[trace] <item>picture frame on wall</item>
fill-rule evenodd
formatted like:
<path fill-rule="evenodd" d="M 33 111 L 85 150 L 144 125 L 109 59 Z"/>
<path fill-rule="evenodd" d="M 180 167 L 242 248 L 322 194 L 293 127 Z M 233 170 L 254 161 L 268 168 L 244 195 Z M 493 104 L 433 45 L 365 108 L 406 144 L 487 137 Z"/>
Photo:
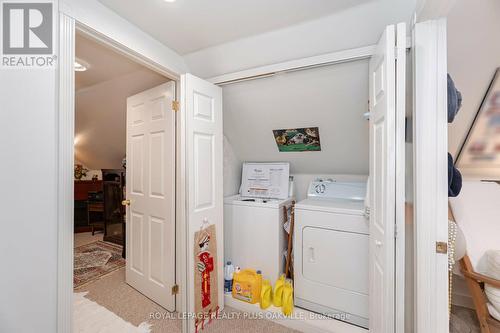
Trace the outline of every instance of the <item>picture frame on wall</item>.
<path fill-rule="evenodd" d="M 495 72 L 481 104 L 475 116 L 472 124 L 460 149 L 456 159 L 456 166 L 460 169 L 466 169 L 471 172 L 488 169 L 493 170 L 498 168 L 498 173 L 500 176 L 500 68 L 496 68 Z"/>
<path fill-rule="evenodd" d="M 321 151 L 321 147 L 319 131 L 319 127 L 308 127 L 306 128 L 282 129 L 273 130 L 273 133 L 279 152 L 293 152 L 316 151 Z"/>

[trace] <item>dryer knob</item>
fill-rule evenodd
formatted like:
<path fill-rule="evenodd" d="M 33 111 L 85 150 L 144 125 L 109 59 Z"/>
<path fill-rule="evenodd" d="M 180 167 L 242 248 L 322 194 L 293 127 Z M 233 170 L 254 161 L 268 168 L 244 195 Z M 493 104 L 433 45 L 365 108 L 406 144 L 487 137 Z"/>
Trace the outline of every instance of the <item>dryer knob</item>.
<path fill-rule="evenodd" d="M 322 194 L 324 193 L 326 188 L 325 184 L 318 184 L 320 185 L 316 185 L 315 190 L 317 194 Z"/>

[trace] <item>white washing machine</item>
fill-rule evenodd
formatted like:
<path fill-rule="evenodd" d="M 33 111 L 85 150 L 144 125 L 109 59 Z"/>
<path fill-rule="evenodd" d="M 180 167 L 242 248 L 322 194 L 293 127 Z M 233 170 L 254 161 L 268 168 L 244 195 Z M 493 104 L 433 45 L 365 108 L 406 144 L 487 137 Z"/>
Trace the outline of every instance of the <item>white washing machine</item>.
<path fill-rule="evenodd" d="M 369 226 L 364 214 L 364 201 L 366 193 L 366 182 L 342 182 L 329 179 L 316 179 L 310 183 L 307 199 L 301 201 L 295 205 L 294 271 L 295 305 L 300 307 L 360 326 L 368 328 L 369 308 L 368 298 L 369 280 Z"/>
<path fill-rule="evenodd" d="M 237 195 L 225 198 L 224 203 L 224 252 L 225 262 L 230 261 L 236 266 L 240 265 L 241 269 L 250 268 L 262 271 L 263 278 L 269 279 L 273 284 L 284 270 L 284 257 L 283 252 L 287 248 L 286 233 L 283 227 L 284 222 L 284 206 L 290 207 L 293 199 L 266 199 L 242 197 Z"/>

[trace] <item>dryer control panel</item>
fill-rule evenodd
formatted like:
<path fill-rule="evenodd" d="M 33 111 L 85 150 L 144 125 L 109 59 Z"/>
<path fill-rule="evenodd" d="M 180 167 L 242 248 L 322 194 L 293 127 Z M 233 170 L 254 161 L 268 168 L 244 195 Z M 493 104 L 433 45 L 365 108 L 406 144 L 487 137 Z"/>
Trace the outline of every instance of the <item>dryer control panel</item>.
<path fill-rule="evenodd" d="M 365 199 L 366 193 L 366 182 L 354 182 L 340 181 L 330 178 L 317 178 L 310 183 L 308 191 L 308 198 L 329 199 L 363 200 Z"/>

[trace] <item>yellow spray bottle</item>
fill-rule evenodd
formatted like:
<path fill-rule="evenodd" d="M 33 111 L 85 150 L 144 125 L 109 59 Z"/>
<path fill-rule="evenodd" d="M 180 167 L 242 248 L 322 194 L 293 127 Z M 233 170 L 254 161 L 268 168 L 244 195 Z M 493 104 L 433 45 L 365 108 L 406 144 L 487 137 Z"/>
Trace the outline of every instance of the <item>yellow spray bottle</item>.
<path fill-rule="evenodd" d="M 263 280 L 261 289 L 260 300 L 260 308 L 262 309 L 266 309 L 271 305 L 272 301 L 272 287 L 270 281 L 266 279 L 267 280 Z"/>
<path fill-rule="evenodd" d="M 292 313 L 294 308 L 293 295 L 293 288 L 292 281 L 288 279 L 287 279 L 284 284 L 283 288 L 282 299 L 282 311 L 285 316 L 290 316 Z"/>
<path fill-rule="evenodd" d="M 281 275 L 276 282 L 275 285 L 273 293 L 273 302 L 274 306 L 279 307 L 281 307 L 282 303 L 282 299 L 283 289 L 285 281 L 285 275 Z"/>

